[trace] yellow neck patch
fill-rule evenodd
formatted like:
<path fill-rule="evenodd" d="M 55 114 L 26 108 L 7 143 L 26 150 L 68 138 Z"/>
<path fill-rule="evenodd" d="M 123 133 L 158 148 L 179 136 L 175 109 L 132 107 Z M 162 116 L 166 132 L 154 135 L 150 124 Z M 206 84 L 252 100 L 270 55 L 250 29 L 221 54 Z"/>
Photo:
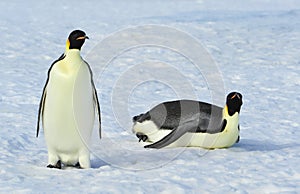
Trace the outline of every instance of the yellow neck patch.
<path fill-rule="evenodd" d="M 70 42 L 69 39 L 67 39 L 66 44 L 66 51 L 68 51 L 70 46 Z"/>
<path fill-rule="evenodd" d="M 228 108 L 226 104 L 223 110 L 223 114 L 225 118 L 226 117 L 229 116 L 228 112 Z"/>

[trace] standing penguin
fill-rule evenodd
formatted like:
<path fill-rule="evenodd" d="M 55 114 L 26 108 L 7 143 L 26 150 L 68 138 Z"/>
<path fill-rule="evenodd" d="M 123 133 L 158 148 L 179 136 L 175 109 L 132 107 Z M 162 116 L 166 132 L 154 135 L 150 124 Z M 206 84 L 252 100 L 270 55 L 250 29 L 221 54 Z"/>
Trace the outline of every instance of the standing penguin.
<path fill-rule="evenodd" d="M 242 95 L 237 92 L 233 92 L 228 94 L 225 107 L 223 108 L 203 102 L 188 100 L 180 100 L 162 103 L 156 106 L 146 113 L 133 117 L 133 131 L 140 141 L 149 142 L 153 144 L 146 145 L 145 148 L 162 148 L 167 146 L 170 147 L 183 147 L 188 146 L 197 147 L 201 147 L 209 149 L 230 147 L 235 143 L 239 141 L 239 115 L 242 104 Z"/>
<path fill-rule="evenodd" d="M 40 119 L 42 119 L 46 143 L 48 148 L 48 168 L 61 168 L 62 164 L 67 165 L 76 166 L 80 168 L 90 168 L 90 153 L 88 148 L 94 124 L 95 114 L 97 110 L 99 125 L 99 135 L 101 139 L 101 121 L 100 108 L 96 89 L 93 80 L 91 69 L 87 62 L 84 61 L 80 55 L 80 50 L 86 39 L 89 39 L 83 31 L 79 30 L 74 30 L 69 36 L 66 45 L 66 50 L 51 66 L 48 72 L 48 77 L 44 87 L 39 107 L 37 126 L 37 132 L 36 136 L 38 137 L 40 125 Z"/>

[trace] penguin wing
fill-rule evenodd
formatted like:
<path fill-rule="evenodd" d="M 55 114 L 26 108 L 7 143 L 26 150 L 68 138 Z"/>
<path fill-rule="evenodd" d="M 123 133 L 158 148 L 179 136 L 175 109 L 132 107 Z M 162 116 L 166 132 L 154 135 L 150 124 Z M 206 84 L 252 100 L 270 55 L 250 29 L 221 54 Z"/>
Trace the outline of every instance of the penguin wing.
<path fill-rule="evenodd" d="M 39 134 L 40 124 L 40 118 L 43 117 L 44 108 L 45 98 L 46 100 L 46 95 L 47 91 L 46 93 L 47 83 L 49 81 L 47 81 L 44 87 L 41 99 L 39 105 L 38 116 L 37 127 L 36 136 L 37 138 Z"/>
<path fill-rule="evenodd" d="M 154 148 L 159 149 L 169 145 L 170 144 L 174 142 L 178 139 L 183 135 L 188 132 L 191 132 L 191 127 L 195 129 L 194 130 L 195 132 L 197 128 L 197 124 L 196 126 L 190 123 L 186 124 L 185 124 L 178 126 L 179 127 L 173 129 L 170 133 L 160 140 L 152 144 L 144 146 L 144 148 Z"/>
<path fill-rule="evenodd" d="M 146 148 L 154 148 L 159 149 L 169 145 L 177 140 L 186 133 L 191 132 L 197 132 L 198 125 L 198 121 L 196 118 L 195 120 L 191 120 L 173 129 L 170 133 L 160 140 L 152 144 L 144 146 Z M 227 120 L 225 119 L 224 119 L 219 130 L 218 128 L 218 131 L 222 132 L 225 128 L 227 124 Z"/>
<path fill-rule="evenodd" d="M 196 132 L 198 127 L 199 121 L 199 119 L 197 119 L 197 115 L 187 121 L 174 128 L 170 133 L 160 140 L 152 144 L 144 146 L 146 147 L 144 148 L 154 148 L 159 149 L 164 147 L 174 142 L 178 139 L 183 135 L 188 132 Z"/>
<path fill-rule="evenodd" d="M 36 136 L 37 138 L 39 134 L 40 124 L 40 120 L 42 116 L 43 118 L 44 106 L 45 102 L 47 93 L 47 85 L 49 81 L 49 78 L 52 67 L 59 61 L 65 58 L 65 54 L 63 53 L 59 58 L 52 63 L 48 71 L 47 78 L 45 85 L 43 89 L 43 91 L 41 99 L 39 105 L 38 116 L 37 125 L 37 129 Z"/>
<path fill-rule="evenodd" d="M 93 90 L 93 98 L 96 108 L 98 114 L 99 130 L 99 137 L 101 140 L 102 135 L 101 130 L 101 114 L 99 101 L 96 88 L 93 80 L 93 74 L 89 64 L 85 61 L 83 61 L 87 64 L 91 77 L 91 82 Z"/>
<path fill-rule="evenodd" d="M 94 103 L 95 103 L 98 115 L 99 129 L 99 137 L 101 140 L 102 135 L 101 130 L 101 117 L 100 106 L 98 98 L 97 91 L 94 84 L 93 80 L 92 79 L 93 93 L 94 99 Z"/>

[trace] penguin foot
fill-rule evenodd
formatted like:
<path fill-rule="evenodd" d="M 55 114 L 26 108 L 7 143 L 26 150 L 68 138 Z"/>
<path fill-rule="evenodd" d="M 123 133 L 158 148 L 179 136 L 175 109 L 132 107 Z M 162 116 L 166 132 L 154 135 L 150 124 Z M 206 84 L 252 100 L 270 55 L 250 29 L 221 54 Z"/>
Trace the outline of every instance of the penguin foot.
<path fill-rule="evenodd" d="M 136 135 L 139 140 L 139 142 L 142 141 L 144 142 L 148 140 L 148 136 L 141 133 L 137 133 Z"/>
<path fill-rule="evenodd" d="M 81 167 L 79 162 L 77 162 L 74 167 L 79 168 L 77 169 L 82 169 L 82 167 Z"/>
<path fill-rule="evenodd" d="M 62 165 L 60 159 L 56 164 L 56 165 L 49 164 L 47 167 L 48 168 L 54 168 L 61 169 Z"/>

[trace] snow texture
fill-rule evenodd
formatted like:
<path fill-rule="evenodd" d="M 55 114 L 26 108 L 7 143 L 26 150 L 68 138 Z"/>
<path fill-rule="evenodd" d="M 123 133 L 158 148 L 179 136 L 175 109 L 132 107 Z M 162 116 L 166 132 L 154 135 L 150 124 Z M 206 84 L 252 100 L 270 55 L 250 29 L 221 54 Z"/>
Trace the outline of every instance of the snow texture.
<path fill-rule="evenodd" d="M 0 29 L 1 33 L 0 62 L 0 143 L 0 193 L 300 193 L 300 145 L 299 141 L 300 89 L 300 2 L 295 0 L 254 0 L 242 1 L 226 0 L 220 1 L 210 0 L 124 1 L 64 1 L 58 0 L 32 1 L 11 1 L 5 0 L 0 2 Z M 103 73 L 97 71 L 98 65 L 89 54 L 102 41 L 116 32 L 132 27 L 149 24 L 168 26 L 184 32 L 198 40 L 208 51 L 216 63 L 223 82 L 221 99 L 225 99 L 226 94 L 234 90 L 241 92 L 244 97 L 240 120 L 241 130 L 241 141 L 228 149 L 207 150 L 199 148 L 183 148 L 152 150 L 143 148 L 131 131 L 131 122 L 128 118 L 146 111 L 156 103 L 179 98 L 178 93 L 185 93 L 185 83 L 192 85 L 194 99 L 211 102 L 210 88 L 205 81 L 205 75 L 201 75 L 185 57 L 169 49 L 160 46 L 132 48 L 112 59 Z M 64 52 L 66 38 L 71 31 L 78 28 L 84 30 L 90 38 L 82 48 L 82 55 L 91 65 L 101 105 L 103 137 L 100 141 L 96 129 L 93 138 L 91 161 L 92 168 L 84 170 L 68 167 L 62 170 L 47 169 L 47 149 L 42 131 L 39 138 L 35 137 L 38 105 L 50 64 Z M 156 79 L 140 80 L 139 73 L 146 75 L 164 75 L 174 82 L 168 83 Z M 118 101 L 126 87 L 118 87 L 126 85 L 126 78 L 129 82 L 135 80 L 140 84 L 133 86 L 129 85 L 130 95 L 125 97 L 126 101 Z M 156 72 L 140 69 L 134 71 L 137 64 L 150 65 Z M 173 72 L 163 68 L 167 66 L 181 73 L 178 82 L 172 76 Z M 126 120 L 118 120 L 119 110 L 126 110 Z M 108 46 L 112 48 L 119 46 L 113 42 Z M 223 102 L 217 101 L 218 105 L 223 106 Z M 118 79 L 124 83 L 118 85 Z"/>

